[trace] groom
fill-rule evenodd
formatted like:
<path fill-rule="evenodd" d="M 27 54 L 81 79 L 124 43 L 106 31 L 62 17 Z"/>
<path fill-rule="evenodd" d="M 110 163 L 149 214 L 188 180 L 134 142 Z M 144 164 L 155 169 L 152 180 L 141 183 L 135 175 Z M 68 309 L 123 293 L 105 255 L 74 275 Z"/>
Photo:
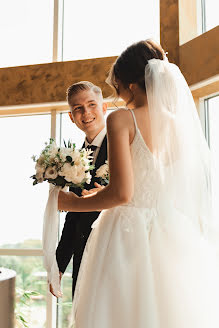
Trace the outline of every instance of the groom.
<path fill-rule="evenodd" d="M 104 103 L 101 89 L 92 83 L 87 81 L 82 81 L 74 84 L 69 87 L 67 91 L 67 100 L 71 110 L 70 117 L 77 127 L 85 133 L 86 137 L 83 146 L 92 150 L 94 159 L 93 162 L 95 169 L 91 172 L 92 176 L 91 183 L 85 185 L 85 189 L 81 193 L 81 188 L 69 188 L 78 195 L 85 195 L 89 193 L 87 190 L 91 190 L 95 189 L 97 191 L 102 188 L 98 183 L 99 179 L 95 177 L 96 171 L 100 166 L 104 164 L 107 159 L 107 145 L 105 121 L 104 116 L 108 106 Z M 87 212 L 81 213 L 75 212 L 68 212 L 66 216 L 65 222 L 61 237 L 56 252 L 56 257 L 60 273 L 60 280 L 73 255 L 73 274 L 72 297 L 73 297 L 81 261 L 84 249 L 91 230 L 92 223 L 97 219 L 100 212 Z M 51 286 L 49 290 L 53 293 Z"/>

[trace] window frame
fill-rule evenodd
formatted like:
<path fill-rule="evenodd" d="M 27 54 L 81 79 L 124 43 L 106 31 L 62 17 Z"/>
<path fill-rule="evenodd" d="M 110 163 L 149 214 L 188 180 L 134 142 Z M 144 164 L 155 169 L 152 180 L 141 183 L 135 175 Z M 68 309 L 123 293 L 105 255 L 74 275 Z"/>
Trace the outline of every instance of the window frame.
<path fill-rule="evenodd" d="M 46 328 L 53 328 L 57 327 L 57 301 L 55 297 L 49 292 L 49 286 L 47 282 L 46 308 Z M 4 248 L 0 248 L 0 256 L 34 256 L 43 257 L 43 249 L 33 249 L 35 248 L 27 249 L 20 249 L 12 248 L 8 249 Z M 49 111 L 51 112 L 45 111 L 44 114 L 50 114 L 51 116 L 51 122 L 50 120 L 51 128 L 51 138 L 55 138 L 56 136 L 56 116 L 58 112 L 54 110 Z M 7 110 L 5 110 L 3 115 L 2 115 L 0 110 L 0 118 L 10 116 L 17 117 L 22 115 L 18 113 L 21 108 L 18 108 L 17 114 L 15 107 L 13 110 L 14 114 L 13 115 L 10 109 L 8 109 L 8 116 L 7 114 Z M 32 108 L 30 107 L 29 109 L 30 111 L 24 114 L 23 112 L 22 116 L 31 115 L 33 116 L 39 114 L 38 112 L 32 112 Z M 44 113 L 39 113 L 42 114 Z"/>

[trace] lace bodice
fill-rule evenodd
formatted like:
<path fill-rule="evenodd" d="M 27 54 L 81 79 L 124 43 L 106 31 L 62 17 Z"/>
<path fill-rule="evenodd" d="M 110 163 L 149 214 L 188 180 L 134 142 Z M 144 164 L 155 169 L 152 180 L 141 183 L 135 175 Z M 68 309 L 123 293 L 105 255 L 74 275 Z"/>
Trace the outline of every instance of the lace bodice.
<path fill-rule="evenodd" d="M 137 125 L 134 113 L 130 110 L 133 116 L 134 121 L 135 125 L 135 136 L 131 145 L 131 149 L 133 161 L 134 185 L 134 194 L 132 199 L 130 203 L 126 204 L 126 206 L 130 206 L 148 208 L 152 208 L 156 207 L 156 205 L 159 189 L 159 185 L 158 176 L 155 169 L 154 164 L 154 160 L 153 155 L 150 151 L 145 142 Z"/>

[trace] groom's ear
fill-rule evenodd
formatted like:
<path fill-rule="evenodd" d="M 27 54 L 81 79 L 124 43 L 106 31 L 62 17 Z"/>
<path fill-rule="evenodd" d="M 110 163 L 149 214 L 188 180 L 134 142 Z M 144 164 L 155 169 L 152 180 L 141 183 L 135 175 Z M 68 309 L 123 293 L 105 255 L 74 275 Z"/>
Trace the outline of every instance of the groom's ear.
<path fill-rule="evenodd" d="M 107 110 L 107 103 L 103 103 L 102 107 L 103 109 L 103 113 L 105 114 Z"/>
<path fill-rule="evenodd" d="M 75 123 L 73 117 L 72 113 L 70 112 L 68 112 L 68 114 L 72 122 Z"/>

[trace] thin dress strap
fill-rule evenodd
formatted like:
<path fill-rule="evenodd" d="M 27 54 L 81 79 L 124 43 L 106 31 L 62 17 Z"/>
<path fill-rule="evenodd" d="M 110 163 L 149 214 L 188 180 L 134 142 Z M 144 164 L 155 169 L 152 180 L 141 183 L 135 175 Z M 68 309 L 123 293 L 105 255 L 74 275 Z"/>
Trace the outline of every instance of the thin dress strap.
<path fill-rule="evenodd" d="M 134 122 L 135 126 L 135 129 L 137 132 L 138 128 L 138 127 L 135 115 L 132 109 L 129 109 L 133 117 Z"/>

